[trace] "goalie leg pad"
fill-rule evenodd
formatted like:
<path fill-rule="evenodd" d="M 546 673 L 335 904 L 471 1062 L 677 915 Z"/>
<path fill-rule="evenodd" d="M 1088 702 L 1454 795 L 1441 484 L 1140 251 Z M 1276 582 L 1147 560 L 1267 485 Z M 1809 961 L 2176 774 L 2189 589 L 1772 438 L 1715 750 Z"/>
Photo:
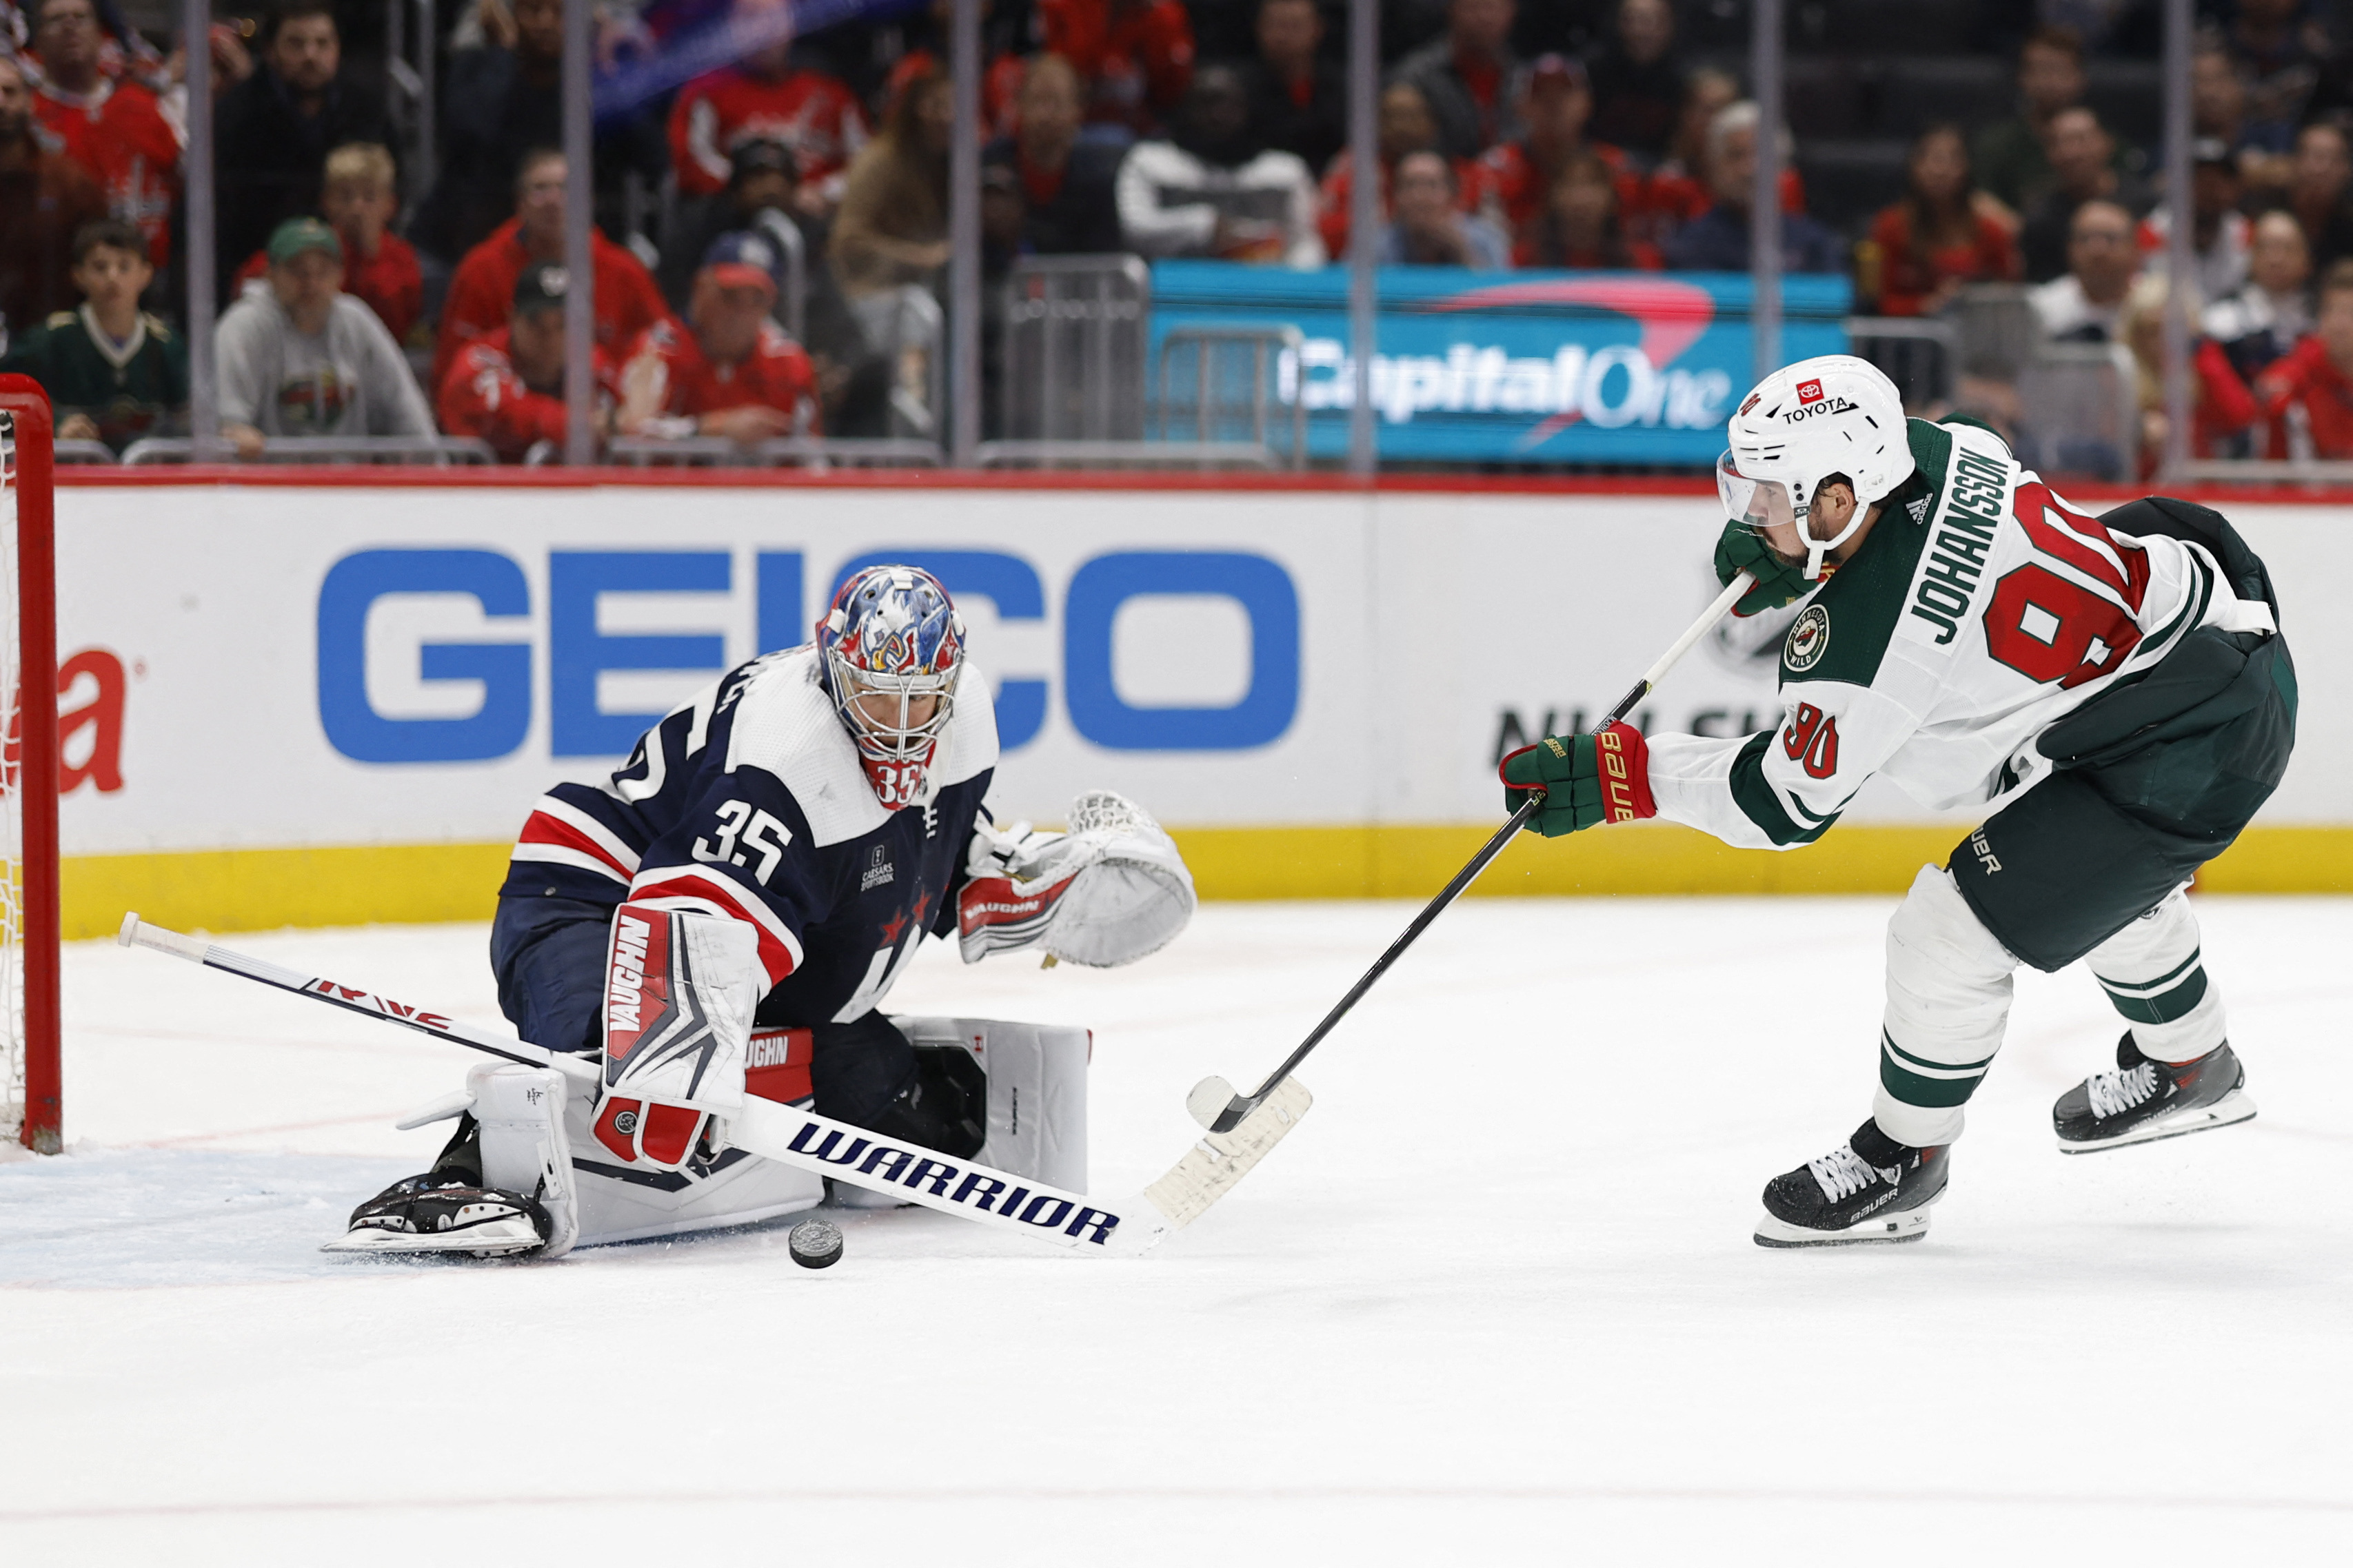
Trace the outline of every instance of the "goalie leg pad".
<path fill-rule="evenodd" d="M 560 1072 L 510 1064 L 486 1063 L 470 1068 L 467 1085 L 480 1132 L 480 1155 L 483 1186 L 532 1195 L 546 1212 L 551 1225 L 543 1256 L 556 1258 L 571 1249 L 579 1236 L 571 1145 L 565 1124 L 566 1082 Z"/>
<path fill-rule="evenodd" d="M 987 1141 L 973 1157 L 978 1163 L 1081 1194 L 1088 1189 L 1087 1076 L 1092 1049 L 1092 1034 L 1083 1028 L 984 1019 L 904 1016 L 896 1022 L 919 1051 L 955 1051 L 979 1066 L 987 1075 Z"/>
<path fill-rule="evenodd" d="M 756 932 L 744 921 L 691 910 L 627 902 L 615 910 L 607 964 L 602 1105 L 592 1131 L 596 1141 L 624 1163 L 675 1172 L 698 1153 L 714 1153 L 724 1148 L 724 1118 L 742 1106 L 751 1026 L 762 986 Z"/>

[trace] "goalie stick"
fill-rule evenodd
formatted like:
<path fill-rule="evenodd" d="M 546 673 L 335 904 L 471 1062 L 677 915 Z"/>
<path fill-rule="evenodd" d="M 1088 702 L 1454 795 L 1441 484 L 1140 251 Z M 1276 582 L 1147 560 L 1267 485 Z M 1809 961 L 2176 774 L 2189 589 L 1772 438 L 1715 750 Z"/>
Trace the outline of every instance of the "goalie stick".
<path fill-rule="evenodd" d="M 1293 1082 L 1247 1121 L 1198 1141 L 1169 1171 L 1138 1194 L 1101 1201 L 967 1161 L 948 1161 L 933 1149 L 891 1142 L 871 1131 L 783 1103 L 750 1096 L 730 1119 L 729 1142 L 749 1152 L 1001 1230 L 1019 1233 L 1088 1256 L 1139 1256 L 1195 1219 L 1227 1193 L 1295 1126 L 1313 1102 L 1304 1087 Z M 586 1058 L 492 1035 L 430 1010 L 410 1006 L 334 981 L 302 974 L 148 922 L 128 912 L 118 934 L 119 945 L 148 948 L 517 1063 L 558 1069 L 577 1086 L 593 1089 L 601 1081 L 596 1065 Z"/>
<path fill-rule="evenodd" d="M 1298 1066 L 1425 931 L 1472 883 L 1539 810 L 1546 795 L 1538 788 L 1436 896 L 1285 1060 L 1250 1095 L 1240 1095 L 1226 1079 L 1214 1075 L 1199 1082 L 1187 1096 L 1187 1108 L 1195 1120 L 1215 1135 L 1234 1130 L 1270 1100 Z M 1597 732 L 1625 718 L 1754 584 L 1753 575 L 1742 571 L 1589 732 Z"/>

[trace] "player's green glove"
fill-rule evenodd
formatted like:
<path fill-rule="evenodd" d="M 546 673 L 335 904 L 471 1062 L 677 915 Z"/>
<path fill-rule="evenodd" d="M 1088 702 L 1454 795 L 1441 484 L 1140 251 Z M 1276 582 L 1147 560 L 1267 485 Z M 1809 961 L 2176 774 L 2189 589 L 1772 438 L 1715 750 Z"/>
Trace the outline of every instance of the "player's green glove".
<path fill-rule="evenodd" d="M 1545 789 L 1545 803 L 1529 825 L 1546 837 L 1560 837 L 1600 823 L 1639 820 L 1653 816 L 1656 811 L 1648 779 L 1647 744 L 1641 731 L 1619 721 L 1591 735 L 1551 737 L 1506 755 L 1500 767 L 1507 812 L 1517 813 L 1532 786 Z"/>
<path fill-rule="evenodd" d="M 1802 576 L 1802 566 L 1790 564 L 1776 554 L 1745 521 L 1735 520 L 1727 522 L 1715 552 L 1715 569 L 1720 584 L 1728 584 L 1740 571 L 1748 571 L 1756 579 L 1756 586 L 1735 605 L 1733 615 L 1743 617 L 1791 604 L 1816 586 Z"/>

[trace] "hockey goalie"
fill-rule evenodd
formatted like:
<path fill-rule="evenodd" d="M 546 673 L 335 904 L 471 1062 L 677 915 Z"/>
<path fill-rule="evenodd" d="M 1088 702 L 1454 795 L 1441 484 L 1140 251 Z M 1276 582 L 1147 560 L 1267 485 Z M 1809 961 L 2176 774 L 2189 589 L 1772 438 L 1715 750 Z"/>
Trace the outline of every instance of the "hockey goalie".
<path fill-rule="evenodd" d="M 1143 810 L 1105 791 L 1080 796 L 1066 834 L 997 827 L 984 806 L 998 750 L 988 686 L 965 656 L 963 622 L 938 580 L 913 566 L 881 565 L 847 580 L 808 644 L 747 662 L 665 717 L 604 784 L 560 784 L 539 802 L 513 850 L 490 941 L 501 1009 L 524 1039 L 554 1050 L 602 1056 L 596 1092 L 583 1095 L 553 1069 L 480 1065 L 442 1110 L 459 1124 L 431 1168 L 361 1205 L 335 1249 L 556 1257 L 577 1246 L 677 1234 L 793 1214 L 825 1200 L 823 1178 L 728 1146 L 727 1121 L 749 1094 L 798 1105 L 883 1135 L 1083 1192 L 1089 1036 L 1084 1029 L 971 1019 L 889 1017 L 880 1006 L 925 935 L 957 936 L 965 962 L 1012 950 L 1103 967 L 1133 962 L 1172 941 L 1192 915 L 1193 884 L 1173 844 Z"/>
<path fill-rule="evenodd" d="M 1507 806 L 1546 790 L 1535 826 L 1547 837 L 1652 816 L 1703 829 L 1736 847 L 1790 850 L 1820 838 L 1869 777 L 1884 775 L 1926 806 L 1989 811 L 1942 867 L 1922 868 L 1888 929 L 1885 1005 L 1872 1116 L 1840 1147 L 1768 1183 L 1756 1240 L 1769 1247 L 1909 1240 L 1924 1235 L 1970 1098 L 2000 1049 L 2017 964 L 2052 972 L 2084 959 L 2126 1023 L 2116 1062 L 2059 1098 L 2052 1113 L 2060 1149 L 2078 1153 L 2228 1126 L 2254 1115 L 2184 888 L 2200 866 L 2228 847 L 2280 781 L 2293 743 L 2297 689 L 2265 567 L 2221 514 L 2180 500 L 2151 497 L 2090 517 L 2019 465 L 1999 435 L 1972 422 L 1906 420 L 1895 386 L 1865 361 L 1835 355 L 1799 362 L 1764 380 L 1737 408 L 1716 477 L 1728 521 L 1716 552 L 1722 582 L 1746 569 L 1757 580 L 1736 614 L 1799 605 L 1781 644 L 1781 723 L 1746 740 L 1644 735 L 1627 725 L 1546 740 L 1503 761 Z M 1803 932 L 1766 925 L 1757 942 L 1802 959 Z M 1797 974 L 1774 1007 L 1801 1005 L 1809 976 Z"/>

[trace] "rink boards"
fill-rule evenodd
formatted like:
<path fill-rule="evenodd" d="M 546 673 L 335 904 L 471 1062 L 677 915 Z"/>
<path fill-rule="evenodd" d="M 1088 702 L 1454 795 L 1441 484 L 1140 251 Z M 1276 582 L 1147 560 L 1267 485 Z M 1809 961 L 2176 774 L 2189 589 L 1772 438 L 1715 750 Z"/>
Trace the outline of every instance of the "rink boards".
<path fill-rule="evenodd" d="M 803 639 L 843 573 L 874 560 L 912 559 L 937 570 L 963 606 L 1006 743 L 991 803 L 1000 817 L 1053 822 L 1080 788 L 1118 788 L 1174 826 L 1208 897 L 1400 896 L 1434 890 L 1495 820 L 1500 751 L 1592 720 L 1712 596 L 1713 495 L 838 485 L 342 483 L 273 476 L 259 483 L 76 482 L 58 498 L 67 928 L 77 936 L 109 932 L 124 910 L 208 930 L 484 915 L 512 836 L 547 784 L 608 772 L 645 724 L 737 661 Z M 2305 693 L 2297 760 L 2258 826 L 2207 875 L 2210 887 L 2288 891 L 2353 889 L 2353 631 L 2323 595 L 2337 576 L 2343 508 L 2239 503 L 2228 510 L 2274 570 Z M 1820 845 L 1786 856 L 1729 850 L 1679 828 L 1649 826 L 1515 846 L 1482 883 L 1482 892 L 1863 891 L 1898 888 L 1970 826 L 1873 785 Z M 1772 629 L 1738 625 L 1701 646 L 1642 712 L 1645 729 L 1737 736 L 1775 722 Z"/>

